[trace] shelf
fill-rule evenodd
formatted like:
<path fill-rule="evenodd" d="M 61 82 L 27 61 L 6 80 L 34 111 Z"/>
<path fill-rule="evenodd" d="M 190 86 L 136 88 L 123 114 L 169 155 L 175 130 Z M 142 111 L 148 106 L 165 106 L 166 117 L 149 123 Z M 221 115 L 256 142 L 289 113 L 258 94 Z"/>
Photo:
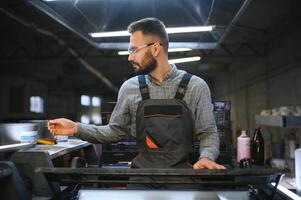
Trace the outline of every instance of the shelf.
<path fill-rule="evenodd" d="M 271 126 L 281 127 L 294 128 L 301 128 L 301 116 L 264 116 L 256 115 L 255 118 L 256 125 L 257 124 Z"/>

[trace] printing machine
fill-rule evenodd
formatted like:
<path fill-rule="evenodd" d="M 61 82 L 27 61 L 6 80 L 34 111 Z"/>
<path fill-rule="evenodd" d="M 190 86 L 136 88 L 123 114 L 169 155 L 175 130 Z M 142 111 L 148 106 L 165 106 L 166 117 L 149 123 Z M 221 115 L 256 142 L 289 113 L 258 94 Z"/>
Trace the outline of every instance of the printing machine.
<path fill-rule="evenodd" d="M 135 139 L 129 136 L 122 141 L 112 144 L 105 144 L 101 146 L 101 168 L 78 168 L 74 169 L 66 168 L 36 168 L 36 173 L 43 173 L 50 185 L 54 183 L 58 183 L 62 186 L 66 186 L 70 189 L 60 192 L 54 191 L 55 198 L 102 199 L 131 199 L 135 200 L 150 199 L 234 199 L 291 199 L 281 193 L 276 189 L 281 176 L 286 171 L 275 169 L 271 169 L 266 166 L 254 166 L 251 168 L 243 169 L 232 163 L 232 153 L 230 137 L 226 137 L 230 129 L 230 102 L 221 101 L 223 102 L 214 102 L 214 113 L 222 140 L 221 147 L 221 155 L 218 162 L 226 165 L 228 169 L 219 171 L 203 170 L 175 169 L 129 169 L 129 162 L 137 155 Z M 115 105 L 114 102 L 102 103 L 102 118 L 103 124 L 108 123 L 112 111 Z M 140 189 L 127 188 L 127 184 L 134 185 L 149 184 L 159 186 L 154 188 L 146 187 L 137 187 Z M 191 162 L 194 162 L 198 157 L 198 142 L 195 142 L 194 148 L 195 150 L 191 157 Z M 178 185 L 177 189 L 165 187 L 165 185 Z M 273 188 L 271 182 L 277 183 Z M 131 177 L 139 178 L 133 180 Z M 187 185 L 195 187 L 188 188 Z M 185 186 L 183 190 L 180 186 Z"/>
<path fill-rule="evenodd" d="M 87 166 L 82 159 L 76 159 L 72 167 L 39 166 L 35 167 L 33 176 L 44 176 L 51 190 L 52 196 L 47 192 L 38 196 L 33 196 L 30 189 L 33 189 L 26 180 L 22 171 L 18 171 L 13 162 L 9 161 L 0 161 L 0 190 L 3 195 L 4 199 L 83 199 L 128 199 L 137 200 L 154 199 L 163 200 L 170 199 L 174 200 L 183 199 L 193 200 L 200 199 L 258 199 L 293 199 L 278 191 L 277 187 L 281 177 L 287 171 L 263 167 L 244 168 L 244 169 L 235 167 L 224 170 L 203 170 L 181 169 L 140 169 L 118 168 L 95 168 Z M 145 185 L 145 187 L 136 187 L 127 188 L 125 184 L 136 185 Z M 41 180 L 37 184 L 45 185 Z M 274 187 L 271 183 L 275 183 Z"/>
<path fill-rule="evenodd" d="M 137 154 L 135 140 L 128 136 L 121 142 L 108 145 L 94 145 L 78 140 L 71 139 L 67 142 L 62 142 L 55 145 L 46 145 L 24 144 L 18 147 L 7 147 L 5 151 L 0 149 L 0 187 L 0 193 L 4 199 L 64 199 L 130 199 L 135 200 L 156 199 L 163 200 L 170 199 L 174 200 L 183 199 L 224 199 L 291 199 L 276 189 L 281 177 L 286 171 L 277 169 L 272 169 L 265 166 L 253 166 L 249 168 L 241 168 L 232 162 L 230 140 L 223 140 L 221 153 L 226 156 L 219 158 L 219 162 L 226 166 L 227 170 L 203 170 L 181 169 L 129 169 L 129 161 Z M 216 103 L 215 114 L 222 137 L 227 138 L 229 124 L 225 123 L 228 114 L 225 108 L 230 105 L 226 102 Z M 196 142 L 194 152 L 191 157 L 191 162 L 198 158 L 198 142 Z M 109 118 L 110 112 L 105 113 Z M 135 187 L 126 187 L 131 185 Z M 275 183 L 274 187 L 271 183 Z"/>
<path fill-rule="evenodd" d="M 76 169 L 64 168 L 37 168 L 35 172 L 44 173 L 50 185 L 56 182 L 62 185 L 73 188 L 68 190 L 68 193 L 55 193 L 55 198 L 62 199 L 70 198 L 85 199 L 132 199 L 136 200 L 155 199 L 163 200 L 168 199 L 195 199 L 238 199 L 291 199 L 281 193 L 276 189 L 283 171 L 277 169 L 263 168 L 258 168 L 240 169 L 236 168 L 216 171 L 212 170 L 173 169 L 104 169 L 80 168 Z M 101 187 L 104 183 L 117 184 L 117 183 L 136 184 L 146 184 L 146 187 L 140 187 L 132 189 L 120 188 L 105 188 Z M 277 186 L 272 186 L 270 182 L 275 182 Z M 167 187 L 165 186 L 178 185 L 177 187 Z M 155 185 L 155 187 L 149 187 L 149 185 Z M 130 178 L 135 176 L 135 180 Z"/>

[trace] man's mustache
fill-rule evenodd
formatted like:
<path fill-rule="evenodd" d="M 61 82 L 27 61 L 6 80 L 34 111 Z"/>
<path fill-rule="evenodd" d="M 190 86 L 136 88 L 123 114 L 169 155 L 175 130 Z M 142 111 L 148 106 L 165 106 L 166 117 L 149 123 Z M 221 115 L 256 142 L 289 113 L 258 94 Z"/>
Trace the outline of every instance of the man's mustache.
<path fill-rule="evenodd" d="M 140 67 L 140 65 L 139 64 L 135 62 L 131 62 L 133 66 L 135 65 Z"/>

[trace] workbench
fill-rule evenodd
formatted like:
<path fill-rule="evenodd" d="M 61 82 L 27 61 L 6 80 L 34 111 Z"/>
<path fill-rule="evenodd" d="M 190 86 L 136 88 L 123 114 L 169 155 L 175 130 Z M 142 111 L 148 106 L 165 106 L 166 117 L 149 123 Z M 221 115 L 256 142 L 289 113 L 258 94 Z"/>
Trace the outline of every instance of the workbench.
<path fill-rule="evenodd" d="M 99 167 L 100 163 L 99 161 L 99 157 L 97 156 L 93 145 L 87 142 L 81 140 L 75 139 L 70 139 L 65 142 L 59 142 L 54 145 L 42 145 L 38 144 L 26 149 L 19 150 L 11 154 L 10 159 L 16 166 L 22 177 L 28 180 L 33 186 L 33 196 L 44 196 L 51 197 L 53 193 L 50 188 L 50 187 L 42 173 L 37 173 L 33 170 L 38 167 L 71 167 L 71 162 L 73 157 L 79 157 L 83 158 L 90 167 Z M 51 188 L 59 192 L 60 190 L 60 185 L 57 183 L 52 183 Z"/>

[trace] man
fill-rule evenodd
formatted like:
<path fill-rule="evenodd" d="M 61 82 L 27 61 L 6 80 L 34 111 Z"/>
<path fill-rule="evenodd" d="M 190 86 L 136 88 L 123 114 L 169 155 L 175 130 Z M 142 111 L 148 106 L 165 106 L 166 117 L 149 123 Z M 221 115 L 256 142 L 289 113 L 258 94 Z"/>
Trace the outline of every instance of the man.
<path fill-rule="evenodd" d="M 124 83 L 121 87 L 118 96 L 118 100 L 111 117 L 109 124 L 105 126 L 85 125 L 80 123 L 76 123 L 67 119 L 57 119 L 48 121 L 48 128 L 55 135 L 72 135 L 83 140 L 93 143 L 100 143 L 115 142 L 121 139 L 128 133 L 136 137 L 141 156 L 135 159 L 132 163 L 132 167 L 152 167 L 156 166 L 171 167 L 188 167 L 188 155 L 192 148 L 191 140 L 194 134 L 200 141 L 200 159 L 193 165 L 193 169 L 225 169 L 224 166 L 217 164 L 215 160 L 219 154 L 219 137 L 217 132 L 212 110 L 211 97 L 209 89 L 207 85 L 201 78 L 194 76 L 187 76 L 186 83 L 182 84 L 185 80 L 184 76 L 186 72 L 177 69 L 175 65 L 168 64 L 168 46 L 169 40 L 163 23 L 159 20 L 155 18 L 146 18 L 129 24 L 128 30 L 131 34 L 130 38 L 129 55 L 128 60 L 132 63 L 135 73 L 144 75 L 131 78 Z M 181 158 L 177 158 L 177 153 L 166 156 L 170 152 L 178 152 L 179 148 L 181 151 Z M 181 97 L 170 104 L 169 100 L 174 98 L 177 93 Z M 159 107 L 152 104 L 154 103 L 163 102 L 163 106 Z M 160 131 L 163 126 L 169 129 L 166 131 Z M 162 159 L 156 157 L 157 154 L 163 155 Z M 164 153 L 159 153 L 161 149 L 165 149 Z M 180 91 L 179 84 L 184 86 Z M 170 131 L 174 131 L 173 135 L 169 135 Z M 153 102 L 148 105 L 143 102 Z M 151 131 L 148 126 L 153 126 Z M 156 125 L 148 125 L 153 122 Z M 154 152 L 151 156 L 149 152 Z M 174 123 L 168 125 L 165 123 Z M 154 116 L 158 118 L 151 118 Z"/>

